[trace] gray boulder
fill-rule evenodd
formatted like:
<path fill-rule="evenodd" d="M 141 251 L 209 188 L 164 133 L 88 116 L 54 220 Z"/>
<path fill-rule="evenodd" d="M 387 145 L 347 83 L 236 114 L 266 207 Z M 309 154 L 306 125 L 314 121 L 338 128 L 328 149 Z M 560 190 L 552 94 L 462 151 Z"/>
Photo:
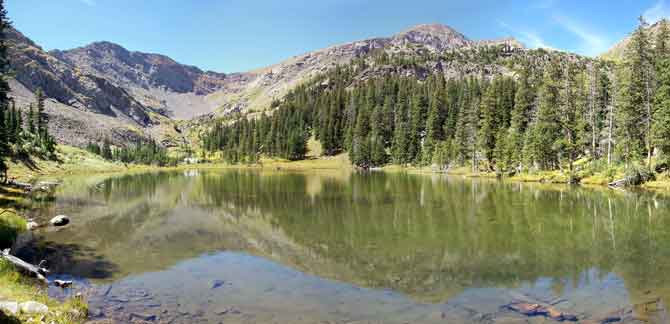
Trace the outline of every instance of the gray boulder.
<path fill-rule="evenodd" d="M 28 222 L 26 226 L 28 231 L 32 231 L 38 228 L 39 228 L 39 224 L 33 221 L 29 222 Z"/>
<path fill-rule="evenodd" d="M 49 310 L 47 306 L 43 304 L 33 301 L 29 301 L 27 302 L 21 303 L 19 306 L 20 311 L 27 314 L 44 314 L 48 312 Z"/>
<path fill-rule="evenodd" d="M 18 303 L 16 302 L 4 301 L 0 301 L 0 310 L 7 312 L 11 314 L 14 314 L 18 313 L 19 307 Z"/>
<path fill-rule="evenodd" d="M 59 215 L 50 220 L 50 224 L 57 227 L 64 226 L 70 223 L 70 218 L 64 215 Z"/>

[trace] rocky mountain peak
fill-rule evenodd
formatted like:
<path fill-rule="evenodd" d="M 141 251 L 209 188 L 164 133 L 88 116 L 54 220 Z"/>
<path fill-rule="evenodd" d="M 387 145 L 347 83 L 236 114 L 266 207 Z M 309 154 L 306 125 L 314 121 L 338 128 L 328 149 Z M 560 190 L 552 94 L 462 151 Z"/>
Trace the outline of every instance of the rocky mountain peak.
<path fill-rule="evenodd" d="M 437 51 L 441 51 L 447 49 L 471 46 L 473 42 L 456 30 L 446 25 L 438 24 L 422 24 L 413 27 L 405 31 L 398 34 L 393 37 L 393 43 L 400 46 L 405 46 L 409 44 L 416 44 L 423 45 Z"/>
<path fill-rule="evenodd" d="M 180 64 L 174 60 L 164 55 L 130 51 L 119 45 L 109 42 L 98 42 L 70 50 L 50 52 L 56 57 L 91 74 L 100 76 L 131 89 L 138 88 L 147 90 L 158 89 L 178 93 L 195 93 L 201 95 L 208 94 L 217 90 L 221 87 L 225 75 L 216 73 L 206 73 L 194 66 Z"/>

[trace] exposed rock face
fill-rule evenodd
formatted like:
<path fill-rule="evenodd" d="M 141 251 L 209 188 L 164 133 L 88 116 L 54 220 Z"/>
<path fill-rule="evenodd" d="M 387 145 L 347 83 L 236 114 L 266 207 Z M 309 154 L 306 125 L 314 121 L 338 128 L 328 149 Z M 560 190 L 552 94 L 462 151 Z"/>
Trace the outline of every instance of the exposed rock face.
<path fill-rule="evenodd" d="M 10 61 L 16 76 L 16 80 L 31 91 L 42 88 L 48 98 L 53 98 L 59 102 L 81 110 L 85 110 L 113 116 L 118 112 L 125 115 L 141 125 L 146 126 L 150 125 L 150 119 L 147 113 L 147 109 L 139 103 L 123 89 L 116 86 L 106 79 L 90 74 L 83 73 L 74 66 L 68 64 L 44 51 L 38 46 L 17 31 L 10 28 L 8 35 L 10 46 Z"/>
<path fill-rule="evenodd" d="M 226 74 L 211 72 L 204 72 L 196 67 L 179 64 L 170 58 L 159 54 L 149 54 L 138 52 L 131 52 L 116 44 L 105 42 L 97 42 L 87 46 L 65 51 L 51 51 L 53 55 L 74 66 L 78 67 L 91 74 L 102 75 L 119 85 L 131 87 L 140 87 L 145 89 L 154 88 L 159 88 L 178 93 L 194 93 L 198 95 L 207 95 L 223 87 Z"/>
<path fill-rule="evenodd" d="M 442 51 L 448 49 L 467 47 L 474 46 L 476 43 L 468 39 L 462 34 L 448 26 L 437 24 L 427 24 L 416 26 L 393 37 L 391 43 L 396 46 L 403 47 L 407 46 L 409 44 L 419 44 L 436 51 Z"/>

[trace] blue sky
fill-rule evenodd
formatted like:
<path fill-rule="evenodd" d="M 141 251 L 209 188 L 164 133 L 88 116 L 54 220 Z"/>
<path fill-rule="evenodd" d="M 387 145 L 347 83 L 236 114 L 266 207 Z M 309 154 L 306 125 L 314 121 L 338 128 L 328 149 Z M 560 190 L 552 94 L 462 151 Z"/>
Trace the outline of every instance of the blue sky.
<path fill-rule="evenodd" d="M 526 1 L 504 0 L 268 0 L 5 0 L 9 15 L 17 28 L 46 49 L 69 49 L 102 40 L 114 42 L 132 50 L 165 54 L 180 62 L 219 72 L 244 71 L 276 63 L 291 56 L 336 44 L 377 36 L 389 36 L 419 23 L 440 23 L 449 25 L 473 39 L 485 39 L 514 36 L 530 47 L 551 47 L 589 55 L 597 55 L 628 34 L 636 25 L 638 16 L 643 15 L 652 22 L 670 14 L 670 0 L 532 0 Z"/>

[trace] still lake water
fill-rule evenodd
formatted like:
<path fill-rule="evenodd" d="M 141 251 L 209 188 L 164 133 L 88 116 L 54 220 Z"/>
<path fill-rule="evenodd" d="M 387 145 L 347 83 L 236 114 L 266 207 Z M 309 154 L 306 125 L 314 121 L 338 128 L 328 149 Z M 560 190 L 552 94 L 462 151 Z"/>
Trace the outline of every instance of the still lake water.
<path fill-rule="evenodd" d="M 57 214 L 70 215 L 73 223 L 60 231 L 46 230 L 19 244 L 19 253 L 34 261 L 47 258 L 55 277 L 76 279 L 76 289 L 88 295 L 93 319 L 114 319 L 118 322 L 219 323 L 551 323 L 550 318 L 522 316 L 503 307 L 515 300 L 551 304 L 561 311 L 598 322 L 618 318 L 625 323 L 667 323 L 666 303 L 670 300 L 670 198 L 652 193 L 629 193 L 599 189 L 511 183 L 453 177 L 378 173 L 364 174 L 332 172 L 286 173 L 241 170 L 168 172 L 98 178 L 67 178 L 53 201 L 44 202 L 30 215 L 44 221 Z M 74 293 L 52 288 L 53 296 Z"/>

